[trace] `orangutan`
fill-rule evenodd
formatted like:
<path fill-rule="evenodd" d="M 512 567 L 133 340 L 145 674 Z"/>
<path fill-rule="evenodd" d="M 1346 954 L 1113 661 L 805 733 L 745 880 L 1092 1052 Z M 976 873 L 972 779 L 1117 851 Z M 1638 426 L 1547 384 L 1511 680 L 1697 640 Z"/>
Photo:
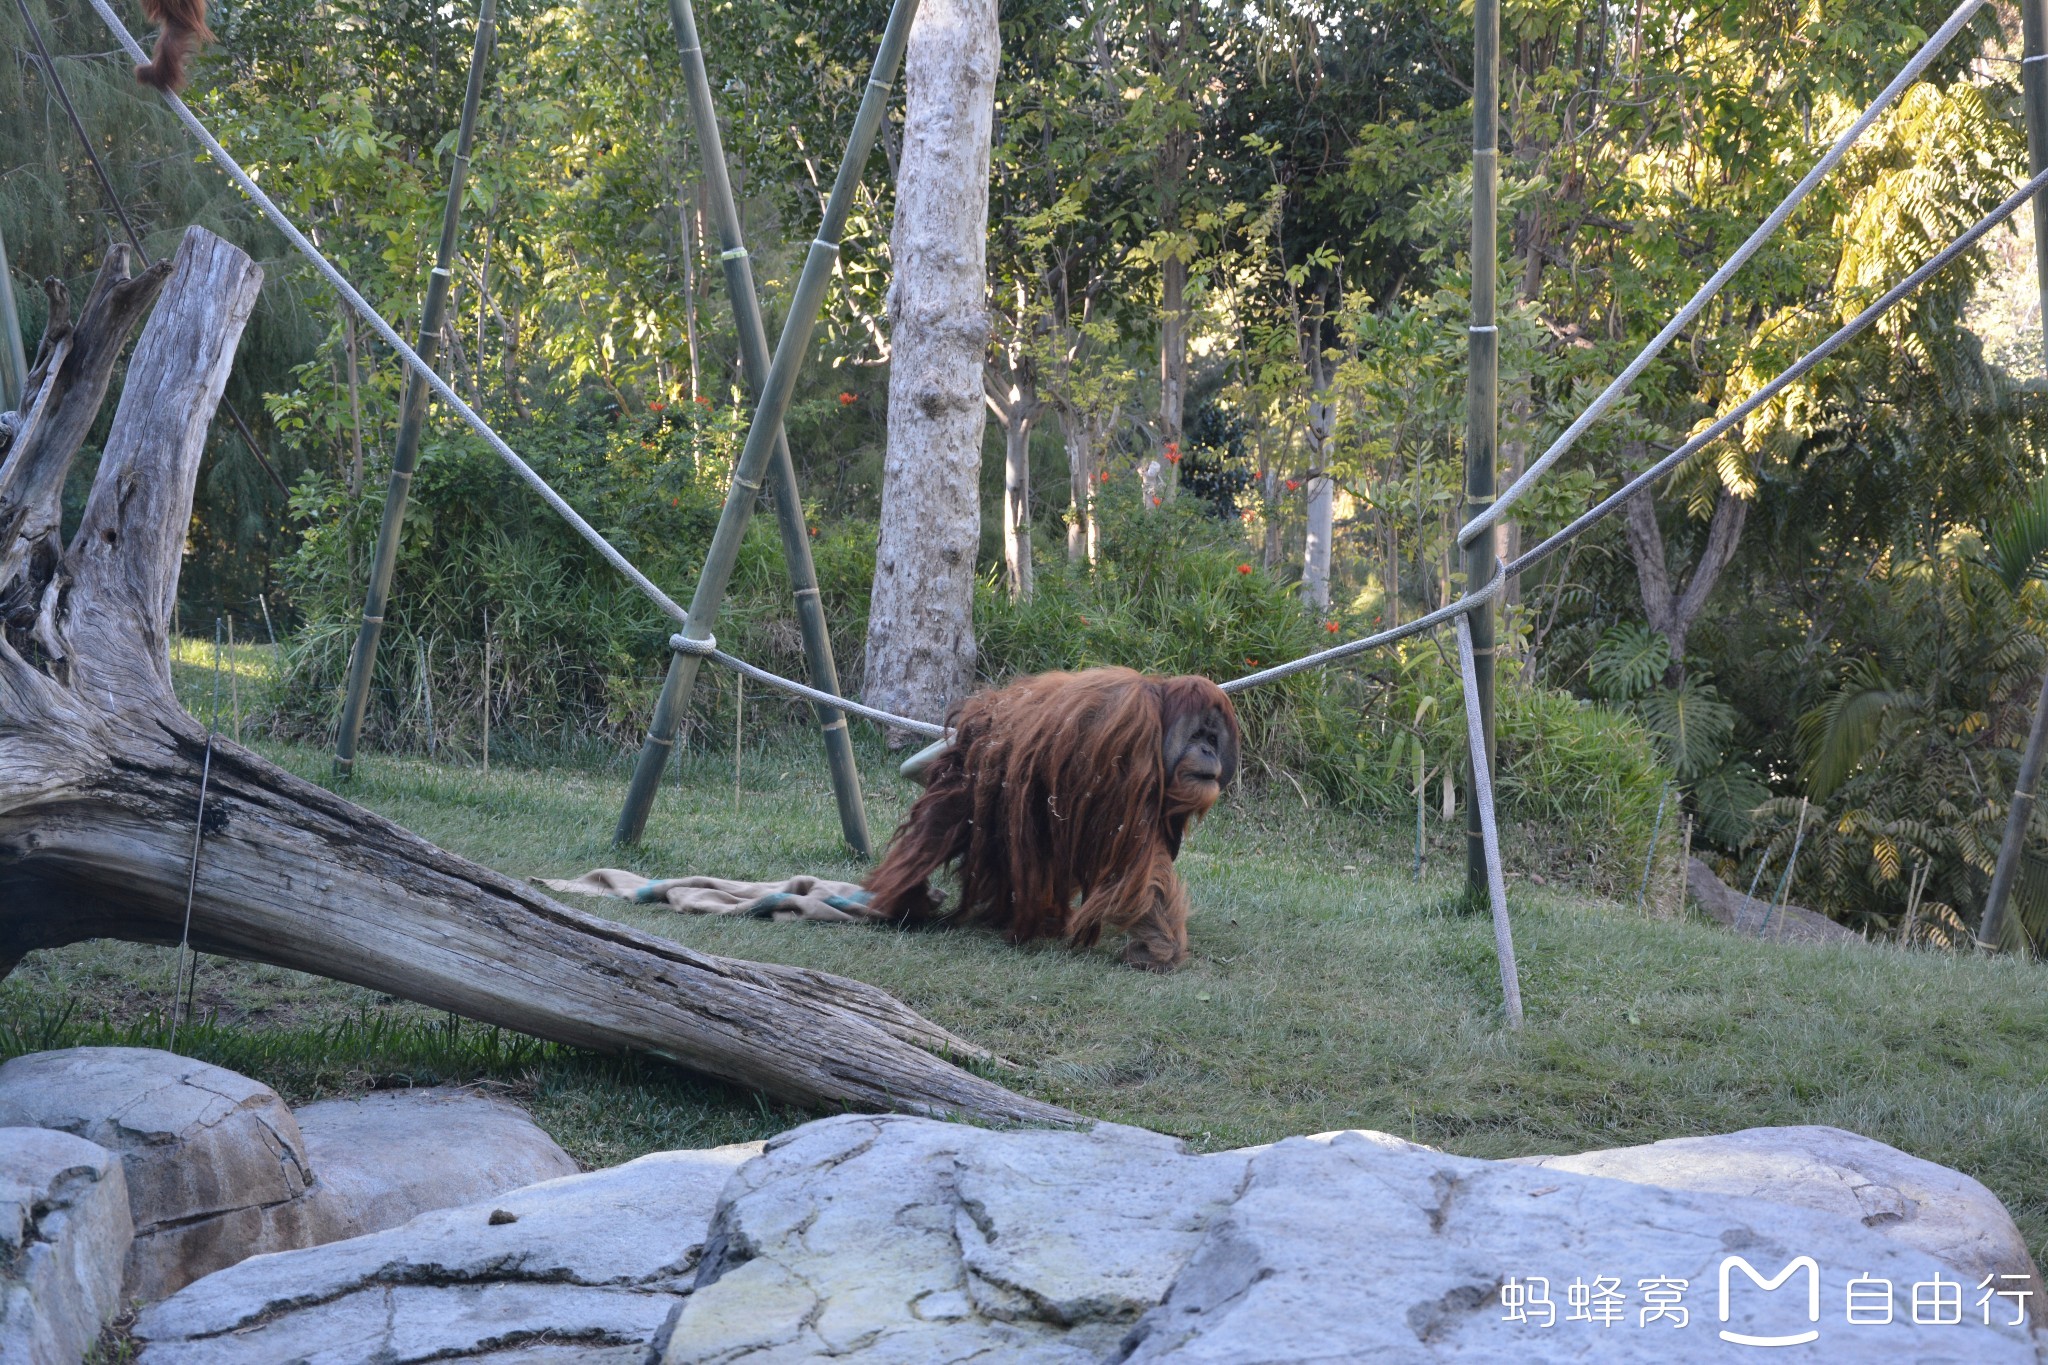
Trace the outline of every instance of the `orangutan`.
<path fill-rule="evenodd" d="M 195 43 L 212 41 L 213 37 L 205 22 L 207 0 L 142 0 L 145 16 L 161 26 L 151 62 L 135 67 L 136 78 L 142 83 L 166 91 L 181 89 L 185 80 L 185 62 Z"/>
<path fill-rule="evenodd" d="M 1122 667 L 1037 675 L 966 699 L 951 714 L 952 744 L 925 770 L 926 790 L 912 806 L 882 863 L 867 880 L 873 918 L 911 924 L 946 920 L 999 928 L 1012 943 L 1057 936 L 1078 948 L 1092 946 L 1107 927 L 1130 936 L 1121 960 L 1144 970 L 1170 971 L 1186 958 L 1188 902 L 1173 866 L 1189 823 L 1211 810 L 1237 771 L 1240 733 L 1232 702 L 1216 685 L 1200 677 L 1153 678 Z M 945 916 L 927 879 L 948 863 L 958 871 L 959 905 Z"/>

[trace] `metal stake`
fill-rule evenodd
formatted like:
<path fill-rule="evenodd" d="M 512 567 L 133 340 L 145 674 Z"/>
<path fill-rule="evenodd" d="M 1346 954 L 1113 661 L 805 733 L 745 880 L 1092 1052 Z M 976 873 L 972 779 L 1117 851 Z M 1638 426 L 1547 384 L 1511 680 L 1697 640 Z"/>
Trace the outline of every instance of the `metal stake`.
<path fill-rule="evenodd" d="M 211 709 L 204 751 L 195 820 L 194 835 L 188 869 L 188 887 L 180 939 L 176 958 L 168 1046 L 166 1050 L 174 1052 L 180 1021 L 180 997 L 184 1000 L 184 1015 L 190 1015 L 192 993 L 196 988 L 197 955 L 190 947 L 190 931 L 195 899 L 200 849 L 203 838 L 206 794 L 209 786 L 211 761 L 218 717 L 222 644 L 222 623 L 218 617 L 216 623 Z"/>

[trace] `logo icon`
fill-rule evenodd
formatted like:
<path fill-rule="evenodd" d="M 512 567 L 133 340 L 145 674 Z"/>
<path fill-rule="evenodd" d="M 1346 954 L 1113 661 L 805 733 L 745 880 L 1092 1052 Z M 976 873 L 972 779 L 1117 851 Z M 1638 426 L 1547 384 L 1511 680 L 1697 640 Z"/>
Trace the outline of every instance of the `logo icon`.
<path fill-rule="evenodd" d="M 1818 1323 L 1820 1313 L 1819 1267 L 1812 1257 L 1803 1255 L 1794 1259 L 1774 1276 L 1767 1279 L 1743 1257 L 1732 1255 L 1722 1261 L 1719 1271 L 1719 1320 L 1725 1324 L 1731 1317 L 1730 1284 L 1732 1270 L 1739 1268 L 1759 1290 L 1766 1292 L 1775 1290 L 1803 1269 L 1807 1275 L 1808 1321 Z M 1719 1333 L 1720 1339 L 1734 1344 L 1763 1347 L 1784 1347 L 1808 1343 L 1818 1339 L 1818 1328 L 1799 1333 L 1779 1336 L 1761 1336 L 1735 1332 L 1723 1328 Z"/>

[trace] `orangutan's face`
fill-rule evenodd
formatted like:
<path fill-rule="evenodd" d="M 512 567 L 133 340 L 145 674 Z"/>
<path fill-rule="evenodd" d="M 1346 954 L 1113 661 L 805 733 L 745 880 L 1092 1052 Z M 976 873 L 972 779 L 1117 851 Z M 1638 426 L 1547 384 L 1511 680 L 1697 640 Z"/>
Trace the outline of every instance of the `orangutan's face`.
<path fill-rule="evenodd" d="M 1199 803 L 1204 810 L 1220 797 L 1222 789 L 1234 779 L 1238 764 L 1237 728 L 1230 716 L 1219 707 L 1210 706 L 1173 716 L 1163 735 L 1164 760 L 1171 787 L 1204 790 L 1207 798 Z"/>

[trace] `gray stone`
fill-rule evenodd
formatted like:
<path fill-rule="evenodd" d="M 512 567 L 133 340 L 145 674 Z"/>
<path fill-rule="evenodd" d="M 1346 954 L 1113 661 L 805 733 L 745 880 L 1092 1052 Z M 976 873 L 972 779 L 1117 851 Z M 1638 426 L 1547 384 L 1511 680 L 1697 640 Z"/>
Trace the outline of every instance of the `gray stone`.
<path fill-rule="evenodd" d="M 707 1150 L 658 1154 L 603 1171 L 551 1180 L 465 1207 L 429 1212 L 398 1228 L 310 1249 L 252 1258 L 200 1281 L 143 1313 L 134 1327 L 146 1365 L 271 1365 L 284 1360 L 316 1365 L 393 1365 L 451 1357 L 513 1365 L 643 1361 L 693 1282 L 706 1227 L 720 1189 L 760 1143 Z"/>
<path fill-rule="evenodd" d="M 874 1365 L 944 1365 L 967 1361 L 1054 1365 L 1120 1360 L 1238 1365 L 1377 1360 L 1682 1360 L 1727 1358 L 1721 1330 L 1758 1336 L 1819 1331 L 1818 1342 L 1779 1350 L 1773 1358 L 1839 1361 L 2034 1361 L 2033 1343 L 2011 1300 L 1993 1299 L 1994 1324 L 1979 1320 L 1975 1289 L 1937 1259 L 1839 1214 L 1717 1193 L 1673 1190 L 1444 1155 L 1382 1134 L 1347 1132 L 1201 1157 L 1158 1135 L 1103 1124 L 1088 1132 L 994 1132 L 897 1117 L 838 1117 L 785 1134 L 737 1174 L 720 1200 L 697 1283 L 670 1333 L 665 1365 L 788 1365 L 829 1360 Z M 1740 1255 L 1766 1280 L 1799 1256 L 1813 1256 L 1824 1312 L 1807 1322 L 1804 1281 L 1766 1293 L 1731 1262 L 1730 1319 L 1717 1315 L 1722 1261 Z M 1570 1284 L 1616 1278 L 1626 1314 L 1614 1327 L 1568 1321 Z M 1850 1327 L 1844 1317 L 1850 1278 L 1889 1279 L 1894 1325 Z M 1548 1328 L 1508 1320 L 1502 1287 L 1546 1278 L 1559 1320 Z M 1963 1323 L 1937 1326 L 1912 1323 L 1912 1289 L 1939 1277 L 1962 1298 Z M 1678 1314 L 1642 1322 L 1653 1276 L 1681 1283 Z"/>
<path fill-rule="evenodd" d="M 18 1057 L 0 1067 L 0 1125 L 36 1126 L 72 1133 L 122 1156 L 135 1231 L 123 1293 L 146 1300 L 160 1299 L 198 1277 L 254 1254 L 310 1244 L 309 1206 L 299 1198 L 312 1179 L 309 1161 L 294 1117 L 275 1093 L 257 1082 L 216 1066 L 155 1049 L 77 1048 Z"/>
<path fill-rule="evenodd" d="M 1671 1139 L 1646 1145 L 1571 1155 L 1516 1159 L 1523 1164 L 1656 1186 L 1740 1195 L 1841 1214 L 1943 1261 L 1975 1285 L 1988 1276 L 2024 1274 L 2034 1290 L 2028 1303 L 2037 1324 L 2048 1321 L 2048 1297 L 2024 1239 L 2002 1202 L 1976 1179 L 1858 1134 L 1823 1125 L 1750 1129 L 1728 1134 Z"/>
<path fill-rule="evenodd" d="M 121 1159 L 96 1144 L 57 1131 L 28 1127 L 0 1127 L 0 1360 L 25 1365 L 75 1365 L 119 1308 L 122 1273 L 134 1234 Z"/>
<path fill-rule="evenodd" d="M 510 1190 L 577 1173 L 576 1163 L 515 1104 L 463 1089 L 426 1088 L 371 1093 L 360 1098 L 324 1101 L 298 1108 L 294 1114 L 317 1179 L 306 1195 L 312 1206 L 312 1241 L 324 1243 L 396 1227 L 425 1212 L 477 1202 Z"/>
<path fill-rule="evenodd" d="M 1721 1340 L 1722 1332 L 1758 1338 L 1815 1337 L 1769 1352 L 1774 1361 L 2034 1363 L 2032 1336 L 2008 1300 L 1995 1300 L 1994 1325 L 1980 1322 L 1974 1292 L 1943 1262 L 1838 1215 L 1727 1195 L 1639 1186 L 1540 1168 L 1400 1151 L 1341 1137 L 1327 1144 L 1287 1141 L 1253 1158 L 1244 1192 L 1203 1238 L 1161 1306 L 1144 1318 L 1116 1359 L 1135 1365 L 1267 1365 L 1384 1360 L 1664 1362 L 1726 1359 L 1744 1353 Z M 1573 1281 L 1595 1286 L 1601 1276 L 1618 1280 L 1622 1317 L 1614 1325 L 1568 1320 Z M 1961 1323 L 1917 1326 L 1912 1320 L 1912 1289 L 1940 1278 L 1962 1295 Z M 1889 1325 L 1848 1325 L 1845 1296 L 1851 1278 L 1864 1277 L 1894 1318 Z M 1557 1322 L 1511 1321 L 1504 1298 L 1528 1289 L 1531 1276 L 1546 1279 Z M 1806 1272 L 1768 1293 L 1735 1265 L 1737 1256 L 1768 1281 L 1801 1257 L 1812 1257 L 1819 1286 L 1818 1319 L 1809 1318 Z M 1646 1318 L 1652 1277 L 1683 1283 L 1677 1315 Z M 1721 1276 L 1730 1276 L 1727 1316 L 1722 1317 Z"/>
<path fill-rule="evenodd" d="M 697 1292 L 684 1307 L 665 1358 L 670 1365 L 705 1365 L 744 1358 L 751 1365 L 848 1358 L 922 1365 L 971 1360 L 1062 1364 L 1099 1361 L 1165 1291 L 1210 1222 L 1232 1200 L 1249 1158 L 1240 1152 L 1195 1157 L 1161 1134 L 1104 1124 L 1085 1132 L 999 1132 L 904 1117 L 845 1117 L 814 1122 L 771 1141 L 762 1159 L 742 1168 L 720 1203 Z"/>

